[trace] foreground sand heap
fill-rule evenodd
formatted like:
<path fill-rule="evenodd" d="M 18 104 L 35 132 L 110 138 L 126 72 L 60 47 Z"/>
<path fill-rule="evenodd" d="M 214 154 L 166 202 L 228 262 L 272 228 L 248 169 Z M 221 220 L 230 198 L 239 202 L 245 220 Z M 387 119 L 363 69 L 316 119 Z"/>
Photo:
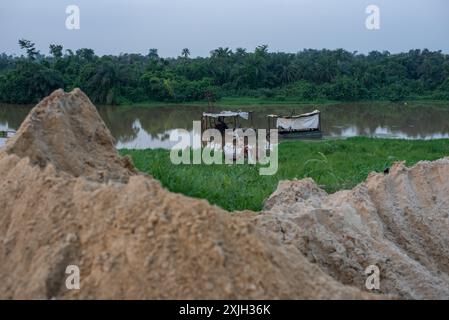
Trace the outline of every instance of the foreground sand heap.
<path fill-rule="evenodd" d="M 329 196 L 310 179 L 280 183 L 276 192 L 266 201 L 264 213 L 253 219 L 258 226 L 277 235 L 278 239 L 287 246 L 295 246 L 313 263 L 318 265 L 325 272 L 341 283 L 362 288 L 361 284 L 366 278 L 363 272 L 368 265 L 379 266 L 381 278 L 381 292 L 408 299 L 449 299 L 449 158 L 431 162 L 421 162 L 411 168 L 406 168 L 403 163 L 394 164 L 388 175 L 380 174 L 371 174 L 366 181 L 349 191 L 341 191 Z"/>
<path fill-rule="evenodd" d="M 380 297 L 366 292 L 364 269 L 373 263 L 381 269 L 381 293 L 406 298 L 449 298 L 448 263 L 449 161 L 423 162 L 410 169 L 398 163 L 388 175 L 372 175 L 355 189 L 328 195 L 310 180 L 282 182 L 278 189 L 266 202 L 264 211 L 258 215 L 250 212 L 231 214 L 206 202 L 171 193 L 163 189 L 157 181 L 136 171 L 129 160 L 118 156 L 111 135 L 88 98 L 78 89 L 70 93 L 57 90 L 33 109 L 17 133 L 0 152 L 0 298 L 114 298 L 118 299 L 181 298 L 287 298 L 326 299 Z M 79 266 L 81 273 L 81 290 L 67 290 L 65 268 L 72 264 Z"/>

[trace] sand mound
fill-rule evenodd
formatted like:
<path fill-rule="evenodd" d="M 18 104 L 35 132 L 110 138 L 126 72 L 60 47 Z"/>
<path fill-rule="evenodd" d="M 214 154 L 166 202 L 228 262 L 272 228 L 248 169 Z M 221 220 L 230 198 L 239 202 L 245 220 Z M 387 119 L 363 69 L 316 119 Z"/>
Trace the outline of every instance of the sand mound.
<path fill-rule="evenodd" d="M 110 180 L 127 181 L 130 175 L 136 173 L 132 165 L 128 159 L 118 157 L 115 147 L 115 141 L 99 115 L 96 109 L 87 96 L 78 89 L 70 93 L 64 93 L 63 90 L 58 90 L 40 102 L 29 114 L 14 137 L 6 144 L 6 152 L 17 155 L 22 158 L 28 157 L 32 165 L 38 165 L 43 168 L 51 163 L 57 170 L 64 171 L 76 177 L 82 176 L 96 181 L 103 182 Z"/>
<path fill-rule="evenodd" d="M 150 177 L 138 174 L 129 161 L 117 156 L 112 137 L 89 100 L 79 89 L 69 93 L 56 91 L 33 109 L 15 136 L 0 153 L 0 298 L 111 298 L 120 299 L 169 298 L 184 299 L 207 298 L 371 298 L 375 297 L 335 280 L 344 280 L 325 269 L 328 275 L 316 265 L 309 262 L 296 241 L 289 244 L 277 234 L 255 227 L 249 212 L 242 217 L 234 216 L 208 203 L 168 192 Z M 68 290 L 65 286 L 65 267 L 71 264 L 79 266 L 81 273 L 81 290 Z"/>
<path fill-rule="evenodd" d="M 271 231 L 287 247 L 294 246 L 304 254 L 310 262 L 319 265 L 321 269 L 341 283 L 358 287 L 363 289 L 365 280 L 364 269 L 370 265 L 376 265 L 380 268 L 381 282 L 380 291 L 405 298 L 424 299 L 449 299 L 449 159 L 443 159 L 433 162 L 421 162 L 411 168 L 406 168 L 402 162 L 394 165 L 389 174 L 371 174 L 366 181 L 350 191 L 343 191 L 328 195 L 311 180 L 293 181 L 280 183 L 278 190 L 266 201 L 264 213 L 253 220 L 261 229 Z"/>

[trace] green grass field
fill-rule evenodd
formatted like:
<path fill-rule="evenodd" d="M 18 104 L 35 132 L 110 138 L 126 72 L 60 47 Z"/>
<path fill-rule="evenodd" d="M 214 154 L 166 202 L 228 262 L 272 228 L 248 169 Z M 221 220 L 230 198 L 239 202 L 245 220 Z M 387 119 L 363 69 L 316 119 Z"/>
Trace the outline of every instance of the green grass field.
<path fill-rule="evenodd" d="M 259 166 L 253 165 L 173 165 L 170 160 L 168 150 L 120 150 L 121 155 L 129 155 L 139 170 L 150 174 L 162 182 L 163 186 L 171 191 L 198 198 L 206 199 L 211 203 L 231 211 L 248 209 L 257 211 L 261 210 L 264 201 L 276 188 L 279 181 L 289 179 L 311 177 L 328 192 L 332 192 L 353 187 L 364 180 L 371 171 L 382 172 L 394 162 L 405 160 L 407 165 L 412 165 L 421 160 L 434 160 L 449 155 L 449 140 L 398 140 L 357 137 L 344 140 L 294 141 L 281 143 L 279 149 L 279 169 L 276 175 L 270 176 L 259 176 Z"/>

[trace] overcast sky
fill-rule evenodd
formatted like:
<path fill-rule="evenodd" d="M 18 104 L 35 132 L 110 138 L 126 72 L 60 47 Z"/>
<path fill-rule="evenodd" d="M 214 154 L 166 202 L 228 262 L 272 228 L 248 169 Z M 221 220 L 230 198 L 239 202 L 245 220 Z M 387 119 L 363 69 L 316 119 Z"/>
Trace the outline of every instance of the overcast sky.
<path fill-rule="evenodd" d="M 221 46 L 233 48 L 242 47 L 252 50 L 259 44 L 268 44 L 271 51 L 296 52 L 305 48 L 343 48 L 351 51 L 368 52 L 372 50 L 407 51 L 413 48 L 449 51 L 449 0 L 252 0 L 42 0 L 0 0 L 0 52 L 19 54 L 18 39 L 25 38 L 34 41 L 41 52 L 48 54 L 48 45 L 52 43 L 63 44 L 65 48 L 77 49 L 83 47 L 93 48 L 97 54 L 147 53 L 149 48 L 158 48 L 160 56 L 178 56 L 184 47 L 190 48 L 192 56 L 207 56 L 210 50 Z M 380 7 L 380 30 L 370 31 L 365 26 L 366 15 L 365 10 L 370 3 Z M 80 9 L 80 30 L 67 30 L 65 24 L 67 16 L 65 12 L 67 5 L 78 5 Z"/>

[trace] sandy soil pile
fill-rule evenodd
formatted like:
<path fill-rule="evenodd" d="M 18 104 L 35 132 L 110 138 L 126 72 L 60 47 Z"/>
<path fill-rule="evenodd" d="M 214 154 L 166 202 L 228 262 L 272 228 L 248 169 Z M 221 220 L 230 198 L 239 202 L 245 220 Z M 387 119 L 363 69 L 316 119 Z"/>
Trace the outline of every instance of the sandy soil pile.
<path fill-rule="evenodd" d="M 171 193 L 163 189 L 156 180 L 136 172 L 129 160 L 118 157 L 114 147 L 114 141 L 89 99 L 79 89 L 69 93 L 57 90 L 32 110 L 16 135 L 0 152 L 0 298 L 117 298 L 254 298 L 370 298 L 374 297 L 358 289 L 342 284 L 336 275 L 329 275 L 307 259 L 300 251 L 301 247 L 295 242 L 288 244 L 275 233 L 256 227 L 250 213 L 238 217 L 202 201 Z M 65 267 L 71 264 L 78 265 L 81 271 L 81 290 L 67 290 L 65 286 Z"/>
<path fill-rule="evenodd" d="M 405 167 L 403 163 L 395 164 L 388 175 L 380 174 L 371 174 L 366 181 L 349 191 L 343 191 L 328 195 L 309 179 L 298 181 L 282 182 L 275 193 L 266 201 L 264 213 L 253 220 L 260 228 L 271 231 L 287 247 L 294 246 L 304 254 L 310 262 L 319 265 L 321 269 L 341 283 L 358 287 L 363 289 L 366 277 L 363 271 L 370 265 L 377 265 L 380 270 L 381 282 L 379 291 L 404 298 L 423 299 L 449 299 L 449 159 L 443 159 L 433 162 L 421 162 L 411 168 Z"/>
<path fill-rule="evenodd" d="M 58 90 L 38 104 L 29 114 L 22 124 L 16 135 L 12 137 L 6 147 L 6 153 L 14 154 L 22 158 L 28 157 L 32 165 L 37 165 L 44 169 L 50 163 L 59 171 L 63 171 L 77 177 L 82 176 L 94 181 L 105 182 L 112 180 L 126 182 L 130 176 L 136 173 L 130 161 L 126 158 L 119 158 L 115 149 L 115 142 L 98 113 L 87 96 L 77 89 L 71 94 L 64 94 L 63 90 Z"/>

